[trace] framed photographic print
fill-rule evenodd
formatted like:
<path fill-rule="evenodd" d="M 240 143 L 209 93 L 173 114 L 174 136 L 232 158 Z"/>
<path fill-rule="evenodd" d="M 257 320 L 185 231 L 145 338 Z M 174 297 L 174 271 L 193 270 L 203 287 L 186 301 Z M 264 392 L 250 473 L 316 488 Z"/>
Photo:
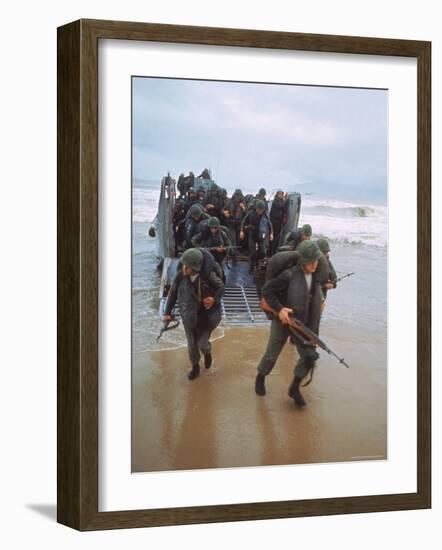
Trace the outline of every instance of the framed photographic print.
<path fill-rule="evenodd" d="M 80 530 L 89 530 L 427 508 L 431 506 L 430 395 L 430 272 L 431 46 L 429 42 L 91 20 L 81 20 L 58 28 L 58 521 Z"/>

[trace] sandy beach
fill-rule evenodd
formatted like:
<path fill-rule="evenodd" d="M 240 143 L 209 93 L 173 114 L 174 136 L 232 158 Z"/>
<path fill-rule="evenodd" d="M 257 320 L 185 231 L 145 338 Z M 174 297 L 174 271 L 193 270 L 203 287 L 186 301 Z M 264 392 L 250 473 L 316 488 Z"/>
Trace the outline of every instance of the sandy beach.
<path fill-rule="evenodd" d="M 254 384 L 257 364 L 267 342 L 268 328 L 238 328 L 224 327 L 224 336 L 213 343 L 214 364 L 210 370 L 203 369 L 199 378 L 191 382 L 186 377 L 189 366 L 186 348 L 136 353 L 133 358 L 132 471 L 137 472 L 333 462 L 387 458 L 387 345 L 381 339 L 373 346 L 373 336 L 354 328 L 351 332 L 341 329 L 336 335 L 321 332 L 329 346 L 346 359 L 352 368 L 345 368 L 322 350 L 313 382 L 302 391 L 308 404 L 304 409 L 298 409 L 287 394 L 296 357 L 295 347 L 287 343 L 273 371 L 266 379 L 267 395 L 263 397 L 255 395 Z"/>

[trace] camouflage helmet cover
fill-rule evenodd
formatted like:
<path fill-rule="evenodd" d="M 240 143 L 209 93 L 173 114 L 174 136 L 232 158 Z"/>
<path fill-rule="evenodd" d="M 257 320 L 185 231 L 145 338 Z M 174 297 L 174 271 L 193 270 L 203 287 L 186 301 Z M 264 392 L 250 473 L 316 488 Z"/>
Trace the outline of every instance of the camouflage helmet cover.
<path fill-rule="evenodd" d="M 303 235 L 310 236 L 312 235 L 312 228 L 310 224 L 304 224 L 301 229 L 301 232 Z"/>
<path fill-rule="evenodd" d="M 195 205 L 192 205 L 189 212 L 192 217 L 197 217 L 197 218 L 201 217 L 202 213 L 202 211 L 200 207 L 198 205 L 194 204 Z"/>
<path fill-rule="evenodd" d="M 306 264 L 318 261 L 322 254 L 316 242 L 312 241 L 306 241 L 301 242 L 297 248 L 297 252 L 299 253 L 300 263 L 302 264 Z"/>
<path fill-rule="evenodd" d="M 201 269 L 203 261 L 203 256 L 201 251 L 195 248 L 192 248 L 185 251 L 181 257 L 180 261 L 181 261 L 182 265 L 190 268 L 197 272 L 199 272 Z"/>
<path fill-rule="evenodd" d="M 218 218 L 216 217 L 210 217 L 208 221 L 208 227 L 211 228 L 219 228 L 220 226 L 220 222 Z"/>
<path fill-rule="evenodd" d="M 321 238 L 317 240 L 317 244 L 322 253 L 325 254 L 331 251 L 330 246 L 327 240 L 323 238 Z"/>

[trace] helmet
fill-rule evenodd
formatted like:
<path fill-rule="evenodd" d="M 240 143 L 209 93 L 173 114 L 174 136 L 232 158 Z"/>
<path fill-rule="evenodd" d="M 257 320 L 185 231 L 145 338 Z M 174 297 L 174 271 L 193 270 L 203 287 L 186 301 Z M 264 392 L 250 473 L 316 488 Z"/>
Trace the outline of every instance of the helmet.
<path fill-rule="evenodd" d="M 260 189 L 258 194 L 262 195 L 266 195 L 266 190 L 263 188 Z"/>
<path fill-rule="evenodd" d="M 301 229 L 301 232 L 303 235 L 310 236 L 312 235 L 312 228 L 310 224 L 304 224 Z"/>
<path fill-rule="evenodd" d="M 190 214 L 190 216 L 200 218 L 202 214 L 202 210 L 201 209 L 198 205 L 194 204 L 195 205 L 192 205 L 189 212 Z"/>
<path fill-rule="evenodd" d="M 302 241 L 297 248 L 297 252 L 299 253 L 300 263 L 302 264 L 306 264 L 318 261 L 322 254 L 316 242 L 312 241 Z"/>
<path fill-rule="evenodd" d="M 328 254 L 326 253 L 330 252 L 330 248 L 329 244 L 327 240 L 323 238 L 321 238 L 317 240 L 317 244 L 319 248 L 323 254 Z"/>
<path fill-rule="evenodd" d="M 220 227 L 220 223 L 218 218 L 216 217 L 210 217 L 208 221 L 208 227 L 211 228 L 218 228 Z"/>
<path fill-rule="evenodd" d="M 255 207 L 256 209 L 260 209 L 264 210 L 265 209 L 265 205 L 264 201 L 260 200 L 259 199 L 256 203 Z"/>
<path fill-rule="evenodd" d="M 200 271 L 202 266 L 203 260 L 203 255 L 201 251 L 195 248 L 190 248 L 184 252 L 180 259 L 182 265 L 190 268 L 198 272 Z"/>

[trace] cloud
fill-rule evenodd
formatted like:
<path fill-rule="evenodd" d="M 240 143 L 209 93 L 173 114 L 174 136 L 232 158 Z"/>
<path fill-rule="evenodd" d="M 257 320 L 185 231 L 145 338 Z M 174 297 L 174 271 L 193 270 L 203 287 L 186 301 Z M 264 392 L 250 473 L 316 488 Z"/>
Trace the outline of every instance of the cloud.
<path fill-rule="evenodd" d="M 219 184 L 234 188 L 238 182 L 249 188 L 273 185 L 292 185 L 304 181 L 318 182 L 322 185 L 345 185 L 362 188 L 366 186 L 386 191 L 387 171 L 387 91 L 336 88 L 178 80 L 171 79 L 139 78 L 134 80 L 133 101 L 134 172 L 136 177 L 159 179 L 169 170 L 174 175 L 190 170 L 196 172 L 207 166 L 212 168 Z"/>

